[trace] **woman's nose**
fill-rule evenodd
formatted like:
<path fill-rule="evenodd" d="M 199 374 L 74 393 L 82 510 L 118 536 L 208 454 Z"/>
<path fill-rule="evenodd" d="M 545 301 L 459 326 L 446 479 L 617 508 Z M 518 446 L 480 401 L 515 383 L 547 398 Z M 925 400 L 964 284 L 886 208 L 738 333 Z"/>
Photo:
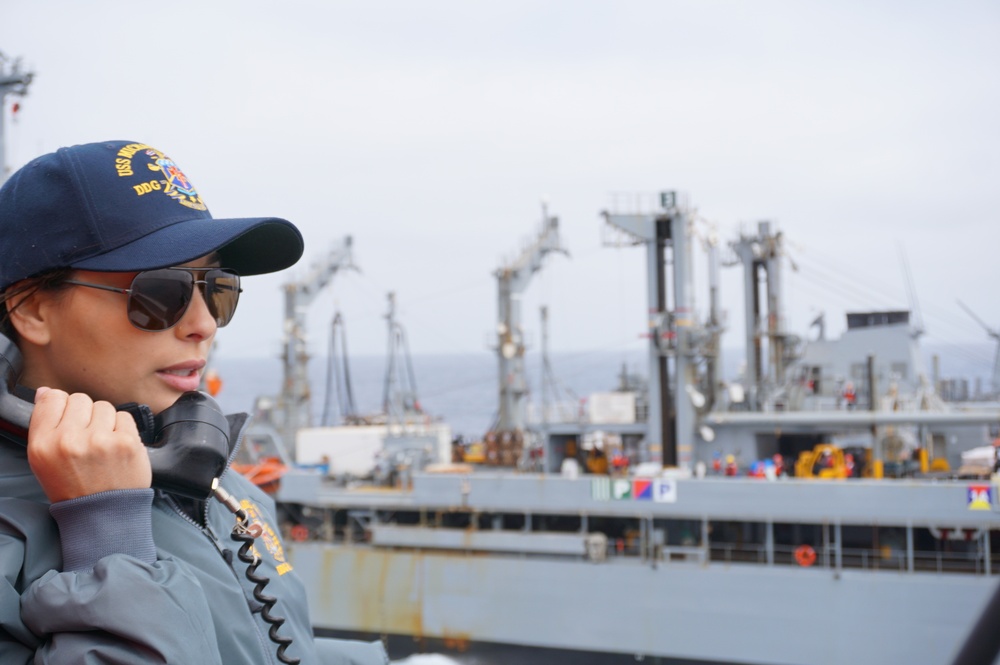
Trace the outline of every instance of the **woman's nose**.
<path fill-rule="evenodd" d="M 175 329 L 180 337 L 185 338 L 209 339 L 214 336 L 218 328 L 215 318 L 210 312 L 203 293 L 203 288 L 202 284 L 196 284 L 192 296 L 192 300 Z"/>

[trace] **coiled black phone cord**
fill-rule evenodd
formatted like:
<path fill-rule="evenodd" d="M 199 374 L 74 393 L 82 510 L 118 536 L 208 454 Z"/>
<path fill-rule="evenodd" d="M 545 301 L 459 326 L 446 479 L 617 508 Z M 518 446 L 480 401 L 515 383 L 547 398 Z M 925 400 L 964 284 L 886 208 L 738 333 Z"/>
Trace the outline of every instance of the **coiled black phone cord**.
<path fill-rule="evenodd" d="M 236 557 L 248 565 L 245 574 L 246 578 L 256 585 L 253 591 L 254 598 L 262 604 L 261 617 L 270 625 L 268 636 L 278 647 L 276 653 L 278 661 L 287 665 L 298 665 L 301 660 L 286 656 L 285 652 L 292 643 L 292 639 L 278 635 L 278 630 L 285 621 L 283 617 L 270 614 L 278 598 L 263 594 L 263 590 L 270 581 L 266 576 L 256 574 L 256 570 L 261 560 L 252 550 L 254 541 L 262 532 L 262 528 L 259 524 L 251 522 L 247 513 L 220 485 L 214 488 L 215 496 L 233 512 L 237 521 L 230 536 L 233 540 L 242 543 Z"/>

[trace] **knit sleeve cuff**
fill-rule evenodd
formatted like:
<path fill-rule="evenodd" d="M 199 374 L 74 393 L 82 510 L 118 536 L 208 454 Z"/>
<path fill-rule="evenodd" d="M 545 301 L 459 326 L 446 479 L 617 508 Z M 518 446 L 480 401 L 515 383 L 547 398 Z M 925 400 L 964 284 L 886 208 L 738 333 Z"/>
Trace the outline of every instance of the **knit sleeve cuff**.
<path fill-rule="evenodd" d="M 154 563 L 157 557 L 152 535 L 151 509 L 154 492 L 150 489 L 129 489 L 108 491 L 55 503 L 50 508 L 50 513 L 58 524 L 63 556 L 63 572 L 86 570 L 92 568 L 99 559 L 112 554 L 122 554 L 134 557 L 146 563 Z"/>

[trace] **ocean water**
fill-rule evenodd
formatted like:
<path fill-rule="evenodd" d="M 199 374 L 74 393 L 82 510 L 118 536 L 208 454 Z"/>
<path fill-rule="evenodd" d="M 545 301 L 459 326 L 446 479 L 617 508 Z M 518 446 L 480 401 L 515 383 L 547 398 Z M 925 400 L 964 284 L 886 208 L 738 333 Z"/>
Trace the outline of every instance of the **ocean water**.
<path fill-rule="evenodd" d="M 470 438 L 482 436 L 489 428 L 496 416 L 499 396 L 497 359 L 489 353 L 444 355 L 416 355 L 411 359 L 417 395 L 425 413 L 450 425 L 454 433 Z M 645 373 L 645 361 L 640 353 L 623 354 L 594 352 L 555 355 L 549 360 L 555 382 L 547 401 L 574 405 L 591 393 L 612 390 L 617 386 L 623 365 L 631 372 Z M 253 411 L 256 398 L 262 395 L 274 395 L 279 392 L 282 380 L 281 361 L 276 358 L 243 358 L 221 355 L 213 360 L 213 365 L 224 383 L 217 399 L 225 411 Z M 383 357 L 361 356 L 350 360 L 351 385 L 357 410 L 362 414 L 382 412 L 387 361 Z M 313 424 L 339 424 L 339 413 L 334 405 L 326 409 L 327 402 L 337 404 L 337 390 L 328 390 L 326 358 L 315 358 L 310 365 Z M 532 400 L 540 402 L 541 371 L 539 361 L 528 360 L 525 364 Z M 324 411 L 328 422 L 323 423 Z"/>

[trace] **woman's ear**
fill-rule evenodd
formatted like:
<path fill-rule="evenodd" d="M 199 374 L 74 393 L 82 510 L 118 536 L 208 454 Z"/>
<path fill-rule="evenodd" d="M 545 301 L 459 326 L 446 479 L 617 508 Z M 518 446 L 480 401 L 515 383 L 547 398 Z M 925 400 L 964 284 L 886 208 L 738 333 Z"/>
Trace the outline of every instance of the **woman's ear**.
<path fill-rule="evenodd" d="M 54 293 L 36 289 L 23 294 L 19 294 L 5 302 L 10 322 L 16 331 L 21 341 L 40 346 L 47 344 L 50 340 L 49 322 L 46 314 Z"/>

